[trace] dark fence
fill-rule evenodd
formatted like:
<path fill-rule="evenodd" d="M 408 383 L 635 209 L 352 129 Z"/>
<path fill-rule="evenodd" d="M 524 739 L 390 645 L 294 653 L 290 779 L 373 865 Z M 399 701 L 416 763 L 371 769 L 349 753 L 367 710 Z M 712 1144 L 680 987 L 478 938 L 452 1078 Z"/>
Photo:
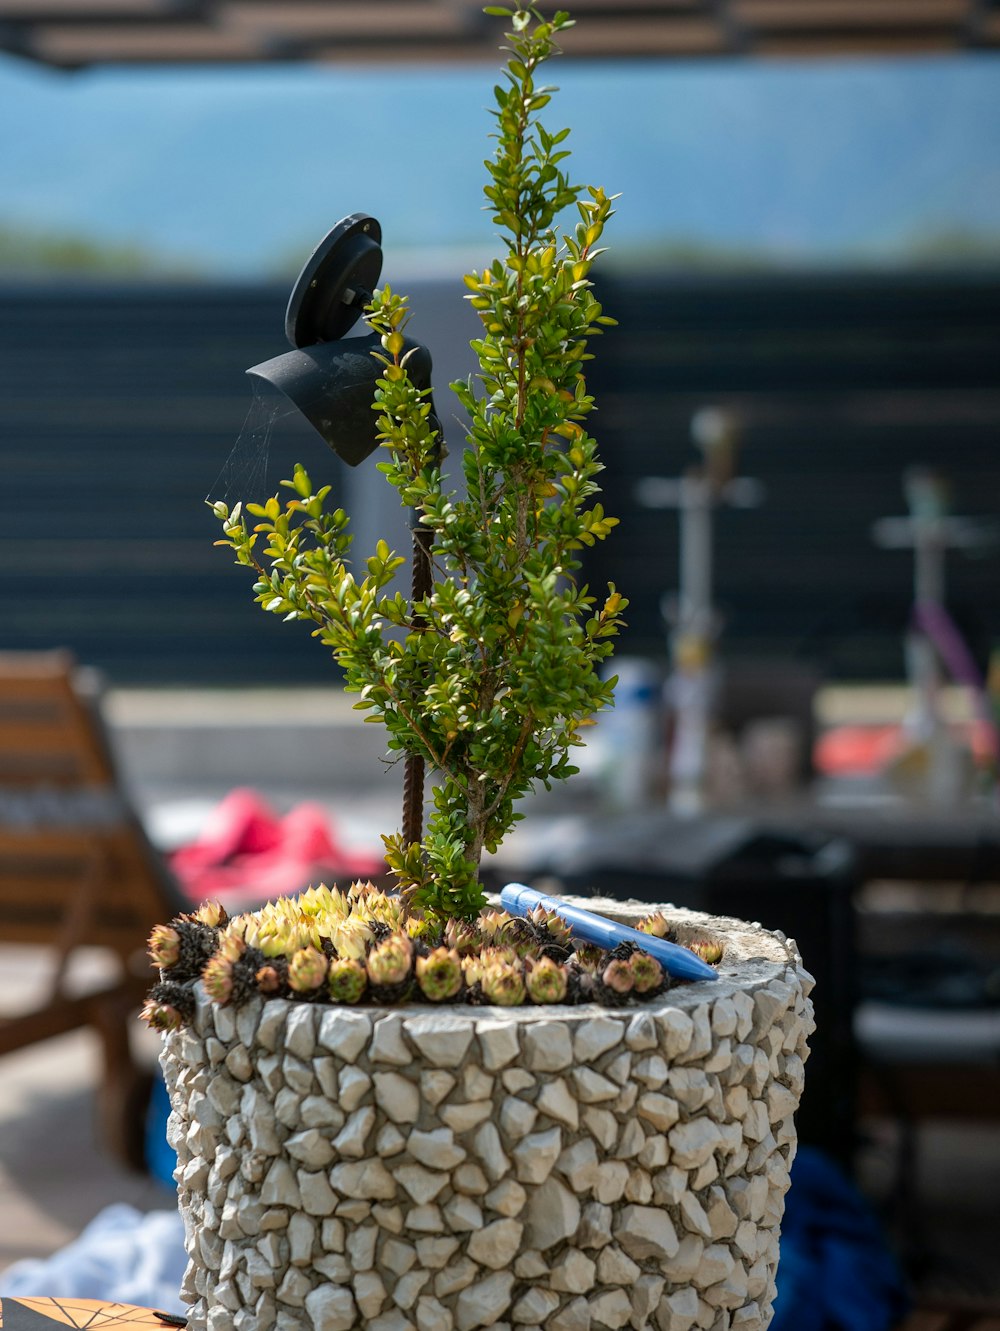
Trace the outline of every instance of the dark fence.
<path fill-rule="evenodd" d="M 650 655 L 664 652 L 660 593 L 677 585 L 677 519 L 672 513 L 639 508 L 635 482 L 648 475 L 677 476 L 699 457 L 689 438 L 692 413 L 709 403 L 731 407 L 745 422 L 742 470 L 767 488 L 762 508 L 718 513 L 715 578 L 728 650 L 736 655 L 812 658 L 840 677 L 893 678 L 903 671 L 901 638 L 911 610 L 912 560 L 907 552 L 877 550 L 871 538 L 872 523 L 880 516 L 905 513 L 901 472 L 916 462 L 949 472 L 958 513 L 1000 516 L 1000 278 L 868 274 L 633 280 L 605 284 L 601 294 L 606 310 L 621 321 L 599 344 L 590 381 L 601 411 L 593 419 L 607 467 L 603 480 L 607 510 L 623 519 L 624 534 L 606 541 L 587 562 L 594 583 L 612 580 L 630 597 L 628 649 Z M 996 554 L 974 560 L 959 553 L 948 556 L 950 608 L 982 660 L 1000 629 L 1000 546 Z"/>
<path fill-rule="evenodd" d="M 36 290 L 5 294 L 1 300 L 3 390 L 0 405 L 6 512 L 0 543 L 8 576 L 2 593 L 4 648 L 71 647 L 81 659 L 104 668 L 114 680 L 159 682 L 281 679 L 325 666 L 319 648 L 269 621 L 250 601 L 250 579 L 213 545 L 218 527 L 204 502 L 238 435 L 251 401 L 243 368 L 280 351 L 284 293 L 273 290 L 80 289 L 64 293 Z"/>
<path fill-rule="evenodd" d="M 893 677 L 902 671 L 899 639 L 908 615 L 911 562 L 905 553 L 876 551 L 869 535 L 874 518 L 903 511 L 900 473 L 914 461 L 944 467 L 953 477 L 958 510 L 979 514 L 1000 513 L 1000 278 L 761 277 L 613 280 L 600 293 L 621 324 L 597 344 L 591 382 L 601 408 L 594 421 L 606 461 L 605 502 L 624 527 L 587 560 L 592 583 L 613 579 L 633 600 L 623 650 L 659 655 L 665 650 L 658 598 L 676 582 L 676 518 L 637 507 L 634 483 L 645 475 L 676 475 L 696 457 L 688 438 L 691 414 L 706 403 L 732 406 L 746 421 L 744 469 L 767 486 L 765 507 L 719 514 L 717 584 L 729 649 L 736 654 L 821 658 L 841 677 Z M 0 449 L 4 481 L 2 650 L 66 646 L 120 682 L 320 682 L 331 678 L 327 655 L 301 626 L 282 625 L 253 606 L 248 576 L 212 545 L 218 530 L 202 500 L 211 491 L 251 406 L 244 368 L 281 351 L 284 288 L 82 288 L 69 290 L 23 289 L 0 292 Z M 998 559 L 953 556 L 948 570 L 952 609 L 981 657 L 1000 630 Z M 451 420 L 443 383 L 464 368 L 455 349 L 471 333 L 458 290 L 424 287 L 429 312 L 418 332 L 438 355 L 439 407 Z M 269 492 L 298 457 L 337 485 L 350 481 L 304 427 L 285 420 L 270 440 Z"/>

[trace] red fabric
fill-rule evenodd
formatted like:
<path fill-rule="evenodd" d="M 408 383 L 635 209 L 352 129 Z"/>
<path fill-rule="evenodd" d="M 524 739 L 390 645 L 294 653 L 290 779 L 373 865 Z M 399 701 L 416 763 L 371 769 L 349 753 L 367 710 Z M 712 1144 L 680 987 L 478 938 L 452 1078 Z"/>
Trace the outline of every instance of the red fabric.
<path fill-rule="evenodd" d="M 896 725 L 864 726 L 864 725 L 836 727 L 820 737 L 814 749 L 814 766 L 820 774 L 831 777 L 871 775 L 881 770 L 900 753 L 903 743 L 900 727 Z"/>
<path fill-rule="evenodd" d="M 214 810 L 197 840 L 173 854 L 170 865 L 188 898 L 195 904 L 212 898 L 226 904 L 252 905 L 277 896 L 292 894 L 320 881 L 344 883 L 382 873 L 384 867 L 377 853 L 350 851 L 341 845 L 323 807 L 313 803 L 302 803 L 280 818 L 255 790 L 240 788 L 230 793 Z"/>
<path fill-rule="evenodd" d="M 819 738 L 814 749 L 814 766 L 820 774 L 832 777 L 869 776 L 883 770 L 907 749 L 909 741 L 900 725 L 844 725 L 830 730 Z M 989 767 L 995 759 L 992 727 L 976 719 L 968 724 L 951 726 L 953 737 L 969 746 L 977 763 Z"/>

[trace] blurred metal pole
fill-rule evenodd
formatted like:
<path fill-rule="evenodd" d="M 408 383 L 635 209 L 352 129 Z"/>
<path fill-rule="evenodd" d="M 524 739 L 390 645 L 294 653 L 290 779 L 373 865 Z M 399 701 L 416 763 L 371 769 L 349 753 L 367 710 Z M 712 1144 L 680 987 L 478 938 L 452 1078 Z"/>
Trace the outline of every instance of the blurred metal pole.
<path fill-rule="evenodd" d="M 402 833 L 405 846 L 420 842 L 422 835 L 422 820 L 425 782 L 425 761 L 422 755 L 410 752 L 405 756 L 402 815 Z M 411 604 L 414 608 L 429 595 L 432 585 L 432 574 L 430 554 L 431 530 L 418 522 L 413 529 L 413 560 L 411 590 Z M 412 631 L 421 631 L 427 620 L 415 609 L 411 619 Z"/>

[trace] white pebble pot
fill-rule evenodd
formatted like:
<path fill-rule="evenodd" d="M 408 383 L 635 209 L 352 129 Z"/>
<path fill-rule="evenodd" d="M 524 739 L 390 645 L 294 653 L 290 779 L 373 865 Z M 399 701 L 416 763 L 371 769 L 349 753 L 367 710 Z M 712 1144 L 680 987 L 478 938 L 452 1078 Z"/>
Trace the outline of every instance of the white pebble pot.
<path fill-rule="evenodd" d="M 794 1120 L 812 1024 L 809 977 L 792 942 L 754 926 L 668 907 L 587 901 L 602 913 L 627 921 L 660 908 L 685 931 L 710 929 L 727 944 L 717 982 L 679 985 L 650 1003 L 629 1007 L 339 1007 L 256 998 L 238 1010 L 199 1001 L 193 1026 L 165 1037 L 161 1058 L 173 1107 L 167 1135 L 178 1153 L 177 1179 L 189 1261 L 184 1287 L 192 1331 L 419 1331 L 597 1331 L 628 1327 L 641 1331 L 757 1331 L 770 1323 L 783 1203 L 796 1143 Z"/>

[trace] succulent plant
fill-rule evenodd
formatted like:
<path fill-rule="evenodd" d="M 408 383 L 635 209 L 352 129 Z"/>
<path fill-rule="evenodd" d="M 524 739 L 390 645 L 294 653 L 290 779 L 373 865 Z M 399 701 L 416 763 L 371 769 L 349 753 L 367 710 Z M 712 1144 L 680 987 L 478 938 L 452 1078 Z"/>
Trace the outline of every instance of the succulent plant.
<path fill-rule="evenodd" d="M 472 921 L 449 919 L 446 923 L 443 933 L 443 944 L 457 952 L 460 957 L 464 957 L 478 953 L 483 945 L 482 935 L 477 921 Z"/>
<path fill-rule="evenodd" d="M 592 944 L 582 944 L 575 949 L 570 959 L 571 963 L 579 972 L 593 976 L 597 975 L 602 968 L 606 954 L 602 949 Z"/>
<path fill-rule="evenodd" d="M 267 964 L 260 967 L 255 975 L 257 986 L 263 995 L 277 994 L 287 979 L 287 967 L 283 967 L 284 973 L 277 965 Z"/>
<path fill-rule="evenodd" d="M 722 959 L 724 952 L 724 946 L 721 940 L 703 937 L 688 941 L 685 946 L 709 965 L 717 965 Z"/>
<path fill-rule="evenodd" d="M 481 982 L 486 965 L 482 951 L 462 958 L 463 979 L 472 1001 L 481 995 Z"/>
<path fill-rule="evenodd" d="M 322 951 L 310 946 L 297 950 L 290 959 L 288 965 L 288 985 L 296 994 L 313 994 L 320 990 L 326 980 L 328 971 L 328 960 Z"/>
<path fill-rule="evenodd" d="M 634 990 L 634 975 L 630 958 L 624 958 L 612 955 L 597 978 L 595 993 L 599 1000 L 609 1006 L 621 1006 L 627 1002 Z"/>
<path fill-rule="evenodd" d="M 660 912 L 656 912 L 639 921 L 635 926 L 638 931 L 647 933 L 653 936 L 674 941 L 674 930 L 665 916 Z"/>
<path fill-rule="evenodd" d="M 209 901 L 202 904 L 195 912 L 180 916 L 182 920 L 200 924 L 215 929 L 223 927 L 228 921 L 228 914 L 219 902 Z"/>
<path fill-rule="evenodd" d="M 149 937 L 147 950 L 153 964 L 162 970 L 172 969 L 179 963 L 181 951 L 181 935 L 177 929 L 169 925 L 159 925 L 154 928 Z"/>
<path fill-rule="evenodd" d="M 668 985 L 668 977 L 659 961 L 647 953 L 637 950 L 628 961 L 632 972 L 634 990 L 637 994 L 652 996 L 663 991 Z"/>
<path fill-rule="evenodd" d="M 554 945 L 567 948 L 571 941 L 572 932 L 570 926 L 555 912 L 547 911 L 539 905 L 527 915 L 527 920 L 533 929 L 537 940 L 541 945 Z"/>
<path fill-rule="evenodd" d="M 525 970 L 525 979 L 528 997 L 534 1004 L 561 1003 L 566 999 L 569 983 L 569 973 L 567 967 L 549 957 L 543 956 L 537 960 L 527 962 Z"/>
<path fill-rule="evenodd" d="M 140 1015 L 154 1030 L 165 1032 L 177 1029 L 190 1020 L 194 1009 L 194 996 L 191 987 L 175 982 L 161 982 L 152 987 Z"/>
<path fill-rule="evenodd" d="M 394 934 L 375 945 L 369 952 L 365 963 L 371 997 L 376 1002 L 392 1004 L 404 1000 L 412 989 L 414 958 L 414 944 L 406 934 Z"/>
<path fill-rule="evenodd" d="M 193 1014 L 198 980 L 212 1003 L 240 1005 L 254 994 L 317 1002 L 397 1004 L 409 999 L 427 1003 L 464 1002 L 504 1006 L 596 1002 L 612 1006 L 651 1000 L 668 987 L 669 978 L 656 958 L 626 942 L 610 952 L 589 944 L 575 945 L 570 929 L 557 914 L 537 911 L 524 920 L 491 908 L 472 920 L 442 920 L 413 909 L 369 883 L 358 882 L 343 890 L 322 884 L 229 919 L 221 908 L 211 905 L 152 929 L 148 954 L 160 973 L 141 1015 L 154 1028 L 168 1032 L 188 1022 Z M 714 964 L 721 957 L 721 944 L 701 936 L 691 948 Z M 658 937 L 672 929 L 664 916 L 652 916 Z"/>
<path fill-rule="evenodd" d="M 422 995 L 430 1001 L 439 1002 L 455 998 L 463 988 L 463 972 L 461 959 L 456 949 L 440 946 L 427 954 L 417 957 L 415 965 L 416 980 Z"/>
<path fill-rule="evenodd" d="M 440 940 L 441 932 L 440 923 L 433 917 L 415 913 L 404 920 L 402 926 L 404 932 L 409 939 L 427 944 L 433 944 Z"/>
<path fill-rule="evenodd" d="M 181 982 L 196 977 L 206 962 L 215 952 L 219 935 L 219 925 L 227 918 L 222 908 L 210 903 L 198 912 L 181 915 L 169 924 L 156 926 L 148 939 L 148 953 L 153 964 L 164 973 L 169 972 L 172 979 Z"/>
<path fill-rule="evenodd" d="M 368 984 L 368 978 L 366 968 L 360 961 L 348 958 L 334 958 L 329 965 L 327 980 L 327 991 L 331 1000 L 336 1003 L 351 1004 L 358 1003 L 364 995 Z"/>
<path fill-rule="evenodd" d="M 512 939 L 514 935 L 515 928 L 520 922 L 503 910 L 486 909 L 482 912 L 476 921 L 482 942 L 482 946 L 491 948 L 502 946 Z"/>
<path fill-rule="evenodd" d="M 484 1002 L 498 1006 L 517 1006 L 523 1003 L 526 992 L 523 967 L 519 959 L 500 952 L 485 963 L 480 983 Z"/>
<path fill-rule="evenodd" d="M 233 995 L 233 987 L 232 961 L 220 954 L 212 958 L 207 962 L 202 974 L 202 982 L 206 994 L 215 1003 L 225 1005 L 229 1003 Z"/>
<path fill-rule="evenodd" d="M 205 964 L 201 974 L 202 983 L 208 997 L 220 1004 L 234 1003 L 240 1005 L 257 990 L 256 972 L 260 969 L 263 958 L 257 950 L 249 947 L 239 932 L 225 931 L 219 937 L 217 951 Z"/>
<path fill-rule="evenodd" d="M 369 948 L 373 943 L 390 936 L 393 930 L 383 921 L 378 920 L 367 922 L 358 916 L 351 916 L 337 924 L 336 928 L 330 930 L 326 937 L 330 947 L 336 956 L 344 959 L 349 958 L 363 963 Z"/>

